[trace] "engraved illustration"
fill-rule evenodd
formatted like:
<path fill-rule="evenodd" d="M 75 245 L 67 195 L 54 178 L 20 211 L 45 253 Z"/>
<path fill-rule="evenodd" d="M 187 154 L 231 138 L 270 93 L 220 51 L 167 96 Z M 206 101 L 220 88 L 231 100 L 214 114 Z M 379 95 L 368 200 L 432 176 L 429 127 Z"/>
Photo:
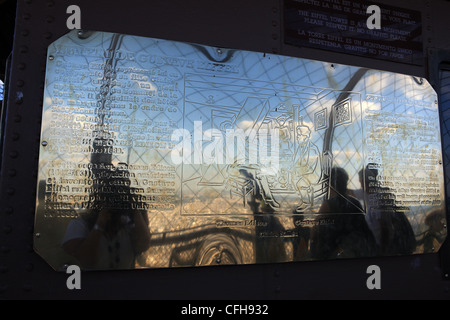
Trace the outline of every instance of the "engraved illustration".
<path fill-rule="evenodd" d="M 221 136 L 219 144 L 223 143 L 227 134 L 232 130 L 241 132 L 231 144 L 226 146 L 227 160 L 213 163 L 198 161 L 194 164 L 190 163 L 183 166 L 183 214 L 227 214 L 252 214 L 248 203 L 252 197 L 260 197 L 266 211 L 286 214 L 309 213 L 317 209 L 321 199 L 328 196 L 330 191 L 329 181 L 333 164 L 333 154 L 328 149 L 325 142 L 328 126 L 328 116 L 333 115 L 335 127 L 352 124 L 352 101 L 351 97 L 335 105 L 335 98 L 340 92 L 298 86 L 293 88 L 293 95 L 278 95 L 278 88 L 283 84 L 253 81 L 246 83 L 242 78 L 237 81 L 232 79 L 192 75 L 186 79 L 185 129 L 189 131 L 196 128 L 194 124 L 202 120 L 202 129 L 213 131 Z M 208 147 L 210 139 L 194 142 L 194 158 L 199 159 L 198 151 Z M 272 163 L 265 163 L 261 157 L 262 153 L 277 157 L 277 166 L 275 171 Z M 267 134 L 277 132 L 276 146 Z"/>

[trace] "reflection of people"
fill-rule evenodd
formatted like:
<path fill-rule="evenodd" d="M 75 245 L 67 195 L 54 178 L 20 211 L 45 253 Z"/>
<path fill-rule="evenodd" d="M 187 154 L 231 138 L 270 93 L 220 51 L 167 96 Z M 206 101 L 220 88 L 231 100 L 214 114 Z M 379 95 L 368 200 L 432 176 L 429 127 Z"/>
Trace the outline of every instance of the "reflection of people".
<path fill-rule="evenodd" d="M 75 257 L 80 262 L 80 266 L 87 269 L 127 269 L 134 268 L 135 257 L 149 248 L 150 240 L 150 234 L 142 212 L 136 210 L 130 211 L 104 209 L 95 214 L 73 220 L 69 225 L 63 240 L 63 249 L 69 254 Z"/>
<path fill-rule="evenodd" d="M 311 251 L 313 259 L 328 259 L 358 257 L 373 256 L 376 251 L 376 242 L 365 220 L 361 206 L 358 200 L 349 195 L 348 188 L 349 177 L 346 171 L 341 168 L 334 168 L 331 170 L 330 191 L 330 197 L 323 202 L 320 212 L 323 222 L 319 220 L 317 225 L 312 229 L 311 244 Z"/>
<path fill-rule="evenodd" d="M 257 220 L 255 228 L 256 237 L 255 240 L 255 263 L 264 263 L 269 262 L 273 263 L 278 262 L 285 262 L 287 258 L 285 247 L 285 242 L 283 236 L 284 228 L 278 219 L 274 216 L 274 210 L 271 205 L 267 203 L 265 197 L 263 197 L 259 189 L 259 185 L 253 175 L 248 171 L 244 169 L 240 170 L 241 175 L 254 185 L 255 190 L 252 194 L 248 203 L 254 215 L 254 219 Z"/>
<path fill-rule="evenodd" d="M 99 191 L 93 195 L 93 200 L 90 204 L 91 210 L 86 214 L 70 223 L 63 240 L 63 249 L 69 254 L 78 259 L 82 268 L 102 270 L 107 269 L 134 269 L 135 258 L 150 247 L 150 233 L 147 221 L 146 212 L 134 208 L 133 203 L 137 208 L 138 203 L 134 203 L 131 191 L 128 171 L 120 167 L 112 169 L 97 169 L 93 172 L 93 176 L 104 177 L 99 183 L 100 186 L 108 186 L 108 188 L 98 187 Z"/>
<path fill-rule="evenodd" d="M 376 210 L 376 208 L 372 208 L 372 204 L 371 199 L 374 198 L 375 193 L 367 191 L 374 189 L 369 187 L 377 180 L 378 174 L 378 169 L 372 169 L 373 165 L 369 165 L 363 170 L 359 172 L 360 182 L 364 192 L 363 196 L 364 200 L 368 205 L 368 211 L 366 217 L 367 222 L 375 237 L 379 249 L 381 249 L 381 253 L 388 248 L 393 239 L 393 229 L 391 213 L 386 210 Z"/>
<path fill-rule="evenodd" d="M 324 202 L 320 210 L 320 213 L 362 213 L 363 209 L 359 201 L 355 198 L 349 194 L 348 186 L 349 178 L 348 173 L 343 169 L 338 167 L 334 167 L 331 172 L 330 189 L 330 198 Z"/>
<path fill-rule="evenodd" d="M 390 188 L 380 187 L 375 188 L 371 186 L 377 185 L 379 172 L 376 168 L 377 164 L 369 164 L 364 170 L 360 171 L 360 182 L 364 190 L 364 199 L 367 205 L 368 209 L 366 216 L 366 220 L 376 239 L 379 251 L 379 254 L 408 254 L 413 253 L 416 247 L 416 242 L 414 233 L 410 224 L 405 214 L 396 208 L 395 200 L 395 196 Z"/>
<path fill-rule="evenodd" d="M 445 224 L 445 212 L 441 209 L 437 209 L 427 214 L 425 220 L 425 224 L 430 228 L 422 234 L 422 239 L 416 243 L 419 245 L 424 245 L 424 253 L 429 253 L 434 252 L 436 247 L 435 242 L 440 243 L 444 242 L 447 234 Z"/>

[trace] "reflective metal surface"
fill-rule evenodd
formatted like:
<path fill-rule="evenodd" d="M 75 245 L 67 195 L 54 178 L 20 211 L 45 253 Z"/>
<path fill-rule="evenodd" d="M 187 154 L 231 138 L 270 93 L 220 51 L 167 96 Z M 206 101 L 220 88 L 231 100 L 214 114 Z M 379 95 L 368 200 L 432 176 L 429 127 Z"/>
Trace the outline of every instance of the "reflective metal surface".
<path fill-rule="evenodd" d="M 35 233 L 35 249 L 54 269 L 61 270 L 65 265 L 76 264 L 87 270 L 154 268 L 303 261 L 426 253 L 438 251 L 446 236 L 444 185 L 437 95 L 427 81 L 408 76 L 302 59 L 109 33 L 73 31 L 49 46 L 44 100 Z"/>

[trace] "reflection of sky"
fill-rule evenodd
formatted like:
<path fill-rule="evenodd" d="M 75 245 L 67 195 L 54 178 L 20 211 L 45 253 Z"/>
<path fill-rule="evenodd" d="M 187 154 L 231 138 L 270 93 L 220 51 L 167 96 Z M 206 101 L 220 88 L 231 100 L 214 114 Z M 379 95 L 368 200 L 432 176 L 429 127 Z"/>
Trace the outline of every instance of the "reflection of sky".
<path fill-rule="evenodd" d="M 4 82 L 3 84 L 2 80 L 0 80 L 0 101 L 2 101 L 4 96 Z"/>
<path fill-rule="evenodd" d="M 283 104 L 287 106 L 299 105 L 299 115 L 303 117 L 303 124 L 311 129 L 311 141 L 320 151 L 324 151 L 324 130 L 315 130 L 315 113 L 327 107 L 329 119 L 332 107 L 358 68 L 337 65 L 333 67 L 328 63 L 249 52 L 237 51 L 228 64 L 238 66 L 239 74 L 212 73 L 205 69 L 196 69 L 205 58 L 197 48 L 186 44 L 135 37 L 124 37 L 121 48 L 122 52 L 136 53 L 136 60 L 120 60 L 117 67 L 123 70 L 133 68 L 133 72 L 117 72 L 122 77 L 121 85 L 129 85 L 119 94 L 112 94 L 117 97 L 126 96 L 126 90 L 137 92 L 153 92 L 157 95 L 169 92 L 165 87 L 173 88 L 178 112 L 158 112 L 128 109 L 130 103 L 124 103 L 129 121 L 173 122 L 178 127 L 193 131 L 193 122 L 203 120 L 205 130 L 214 126 L 211 122 L 213 111 L 222 122 L 236 116 L 249 98 L 269 102 L 272 110 Z M 343 167 L 350 175 L 350 188 L 360 188 L 358 173 L 364 166 L 364 154 L 370 151 L 363 141 L 363 130 L 368 131 L 366 124 L 361 124 L 365 108 L 375 111 L 407 113 L 425 112 L 423 116 L 428 116 L 422 107 L 408 107 L 397 101 L 404 99 L 415 101 L 434 101 L 433 92 L 428 84 L 420 86 L 411 77 L 376 71 L 371 71 L 350 91 L 362 93 L 363 107 L 352 107 L 353 123 L 336 127 L 332 143 L 333 165 Z M 72 64 L 70 79 L 78 80 L 78 86 L 100 87 L 90 81 L 101 79 L 101 66 L 103 59 L 93 55 L 57 55 L 47 81 L 44 119 L 52 119 L 51 103 L 53 84 L 62 82 L 54 70 Z M 113 162 L 144 163 L 170 163 L 167 151 L 125 147 L 125 155 L 113 158 Z M 99 33 L 87 42 L 72 36 L 64 45 L 68 47 L 77 46 L 82 42 L 85 48 L 108 48 L 111 35 Z M 365 102 L 365 94 L 374 94 L 390 98 L 398 102 Z M 248 119 L 256 121 L 250 107 L 248 116 L 241 116 L 242 124 L 234 127 L 246 127 Z M 71 161 L 89 162 L 89 156 L 72 154 Z M 98 77 L 77 68 L 81 65 L 90 65 L 91 72 L 100 71 Z M 66 91 L 75 96 L 78 92 L 76 80 L 74 85 L 61 91 Z M 159 95 L 148 103 L 137 103 L 138 107 L 158 104 Z M 125 125 L 119 132 L 126 135 Z M 148 132 L 151 139 L 159 136 Z M 213 56 L 213 48 L 205 47 Z M 123 139 L 134 140 L 131 134 Z M 84 101 L 96 101 L 85 96 Z M 135 128 L 145 128 L 136 122 Z"/>

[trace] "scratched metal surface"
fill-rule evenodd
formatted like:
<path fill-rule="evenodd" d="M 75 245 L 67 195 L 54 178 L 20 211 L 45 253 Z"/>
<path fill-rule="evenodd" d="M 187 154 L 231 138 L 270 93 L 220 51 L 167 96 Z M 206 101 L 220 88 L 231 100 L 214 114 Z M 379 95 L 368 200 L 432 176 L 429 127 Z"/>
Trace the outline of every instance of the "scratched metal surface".
<path fill-rule="evenodd" d="M 35 235 L 35 250 L 57 270 L 74 263 L 90 270 L 153 268 L 230 264 L 247 264 L 356 258 L 437 252 L 446 237 L 444 186 L 437 95 L 426 80 L 403 75 L 277 55 L 219 48 L 186 43 L 108 33 L 73 31 L 49 46 L 43 113 Z"/>

